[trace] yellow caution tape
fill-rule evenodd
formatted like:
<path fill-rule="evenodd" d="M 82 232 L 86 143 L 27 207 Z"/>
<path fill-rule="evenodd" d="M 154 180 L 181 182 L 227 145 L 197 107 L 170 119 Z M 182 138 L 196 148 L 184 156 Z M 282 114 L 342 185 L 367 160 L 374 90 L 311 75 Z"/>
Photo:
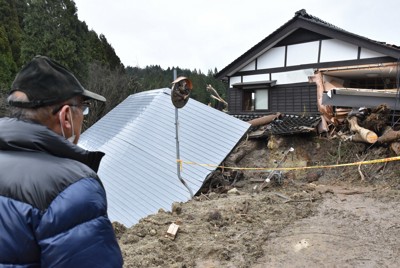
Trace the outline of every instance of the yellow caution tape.
<path fill-rule="evenodd" d="M 387 162 L 396 161 L 400 160 L 400 156 L 394 156 L 396 157 L 391 157 L 387 158 L 379 159 L 349 163 L 330 165 L 309 166 L 303 167 L 297 167 L 277 168 L 279 167 L 273 168 L 254 168 L 236 167 L 232 167 L 222 166 L 210 164 L 202 164 L 194 162 L 179 160 L 181 159 L 176 159 L 179 164 L 181 171 L 183 168 L 183 164 L 203 166 L 204 167 L 209 167 L 226 169 L 237 170 L 250 170 L 265 171 L 280 170 L 284 171 L 291 170 L 314 169 L 343 167 L 346 166 L 355 166 L 371 164 Z"/>

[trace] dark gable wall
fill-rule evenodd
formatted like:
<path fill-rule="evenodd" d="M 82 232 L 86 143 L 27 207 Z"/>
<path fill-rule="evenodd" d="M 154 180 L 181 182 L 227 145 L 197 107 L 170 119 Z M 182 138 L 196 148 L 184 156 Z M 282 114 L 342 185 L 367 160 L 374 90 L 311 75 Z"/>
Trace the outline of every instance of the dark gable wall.
<path fill-rule="evenodd" d="M 306 114 L 314 114 L 318 113 L 317 100 L 317 90 L 315 84 L 303 83 L 291 84 L 275 86 L 269 89 L 269 111 L 252 111 L 244 112 L 242 108 L 243 89 L 230 88 L 228 92 L 229 114 L 246 114 L 269 113 L 274 113 L 279 112 L 283 113 Z"/>
<path fill-rule="evenodd" d="M 317 101 L 317 90 L 315 84 L 297 84 L 277 86 L 274 87 L 269 90 L 269 102 L 270 112 L 295 113 L 314 114 L 318 112 Z"/>
<path fill-rule="evenodd" d="M 317 33 L 304 29 L 298 29 L 291 34 L 287 37 L 283 39 L 274 46 L 274 47 L 278 47 L 283 46 L 296 44 L 309 42 L 321 40 L 331 39 L 331 38 L 321 34 Z"/>

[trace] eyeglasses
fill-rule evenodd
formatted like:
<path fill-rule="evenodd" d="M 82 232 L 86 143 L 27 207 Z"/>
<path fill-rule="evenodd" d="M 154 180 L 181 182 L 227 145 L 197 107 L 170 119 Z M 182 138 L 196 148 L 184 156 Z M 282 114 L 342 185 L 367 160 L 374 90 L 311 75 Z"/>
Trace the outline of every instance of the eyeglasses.
<path fill-rule="evenodd" d="M 83 116 L 84 115 L 88 115 L 89 112 L 90 102 L 89 102 L 86 101 L 79 104 L 64 104 L 58 107 L 53 110 L 53 114 L 55 114 L 60 111 L 63 106 L 67 105 L 73 107 L 78 107 L 82 109 Z"/>
<path fill-rule="evenodd" d="M 88 102 L 83 102 L 79 105 L 69 105 L 71 106 L 80 107 L 82 110 L 83 115 L 88 115 L 89 113 L 90 103 Z"/>

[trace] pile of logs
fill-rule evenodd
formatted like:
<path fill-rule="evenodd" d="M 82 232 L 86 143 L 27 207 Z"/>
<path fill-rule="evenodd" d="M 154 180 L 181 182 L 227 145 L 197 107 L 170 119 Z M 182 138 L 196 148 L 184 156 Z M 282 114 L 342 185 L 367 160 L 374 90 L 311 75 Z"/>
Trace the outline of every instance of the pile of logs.
<path fill-rule="evenodd" d="M 381 105 L 373 109 L 366 112 L 358 113 L 349 113 L 347 120 L 350 130 L 352 134 L 351 140 L 357 142 L 363 142 L 367 143 L 372 144 L 376 143 L 384 145 L 388 145 L 392 151 L 396 152 L 396 155 L 400 155 L 400 130 L 395 130 L 388 124 L 390 116 L 390 109 L 385 105 Z"/>

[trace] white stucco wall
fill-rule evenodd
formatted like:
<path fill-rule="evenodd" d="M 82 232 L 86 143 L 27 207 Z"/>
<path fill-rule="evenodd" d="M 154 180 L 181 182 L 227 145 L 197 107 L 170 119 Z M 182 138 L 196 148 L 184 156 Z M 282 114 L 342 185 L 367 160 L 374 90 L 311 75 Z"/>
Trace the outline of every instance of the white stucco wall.
<path fill-rule="evenodd" d="M 318 61 L 319 41 L 314 41 L 316 42 L 310 42 L 288 46 L 287 57 L 287 66 L 292 66 L 294 65 L 307 64 L 319 62 Z"/>
<path fill-rule="evenodd" d="M 367 58 L 382 57 L 386 56 L 382 54 L 365 48 L 361 48 L 360 58 L 362 59 Z"/>
<path fill-rule="evenodd" d="M 237 83 L 241 83 L 241 76 L 236 76 L 234 77 L 230 77 L 230 82 L 229 80 L 230 84 L 230 87 L 232 87 L 232 85 Z"/>
<path fill-rule="evenodd" d="M 284 84 L 297 83 L 308 82 L 308 77 L 314 74 L 314 70 L 312 69 L 306 69 L 302 70 L 299 70 L 286 72 L 276 73 L 272 73 L 271 78 L 271 80 L 277 80 L 277 85 Z"/>
<path fill-rule="evenodd" d="M 257 69 L 263 69 L 280 67 L 284 67 L 285 59 L 285 47 L 277 47 L 269 50 L 265 53 L 262 55 L 258 57 L 257 64 Z"/>
<path fill-rule="evenodd" d="M 253 61 L 249 64 L 247 65 L 242 69 L 240 70 L 243 71 L 252 71 L 256 69 L 255 66 L 255 60 Z"/>
<path fill-rule="evenodd" d="M 243 82 L 247 82 L 264 81 L 268 81 L 269 79 L 269 74 L 257 74 L 259 75 L 255 75 L 243 76 Z"/>
<path fill-rule="evenodd" d="M 354 45 L 341 41 L 335 39 L 331 39 L 329 40 L 322 40 L 321 49 L 321 53 L 320 62 L 342 61 L 343 60 L 356 60 L 358 55 L 358 47 Z"/>

